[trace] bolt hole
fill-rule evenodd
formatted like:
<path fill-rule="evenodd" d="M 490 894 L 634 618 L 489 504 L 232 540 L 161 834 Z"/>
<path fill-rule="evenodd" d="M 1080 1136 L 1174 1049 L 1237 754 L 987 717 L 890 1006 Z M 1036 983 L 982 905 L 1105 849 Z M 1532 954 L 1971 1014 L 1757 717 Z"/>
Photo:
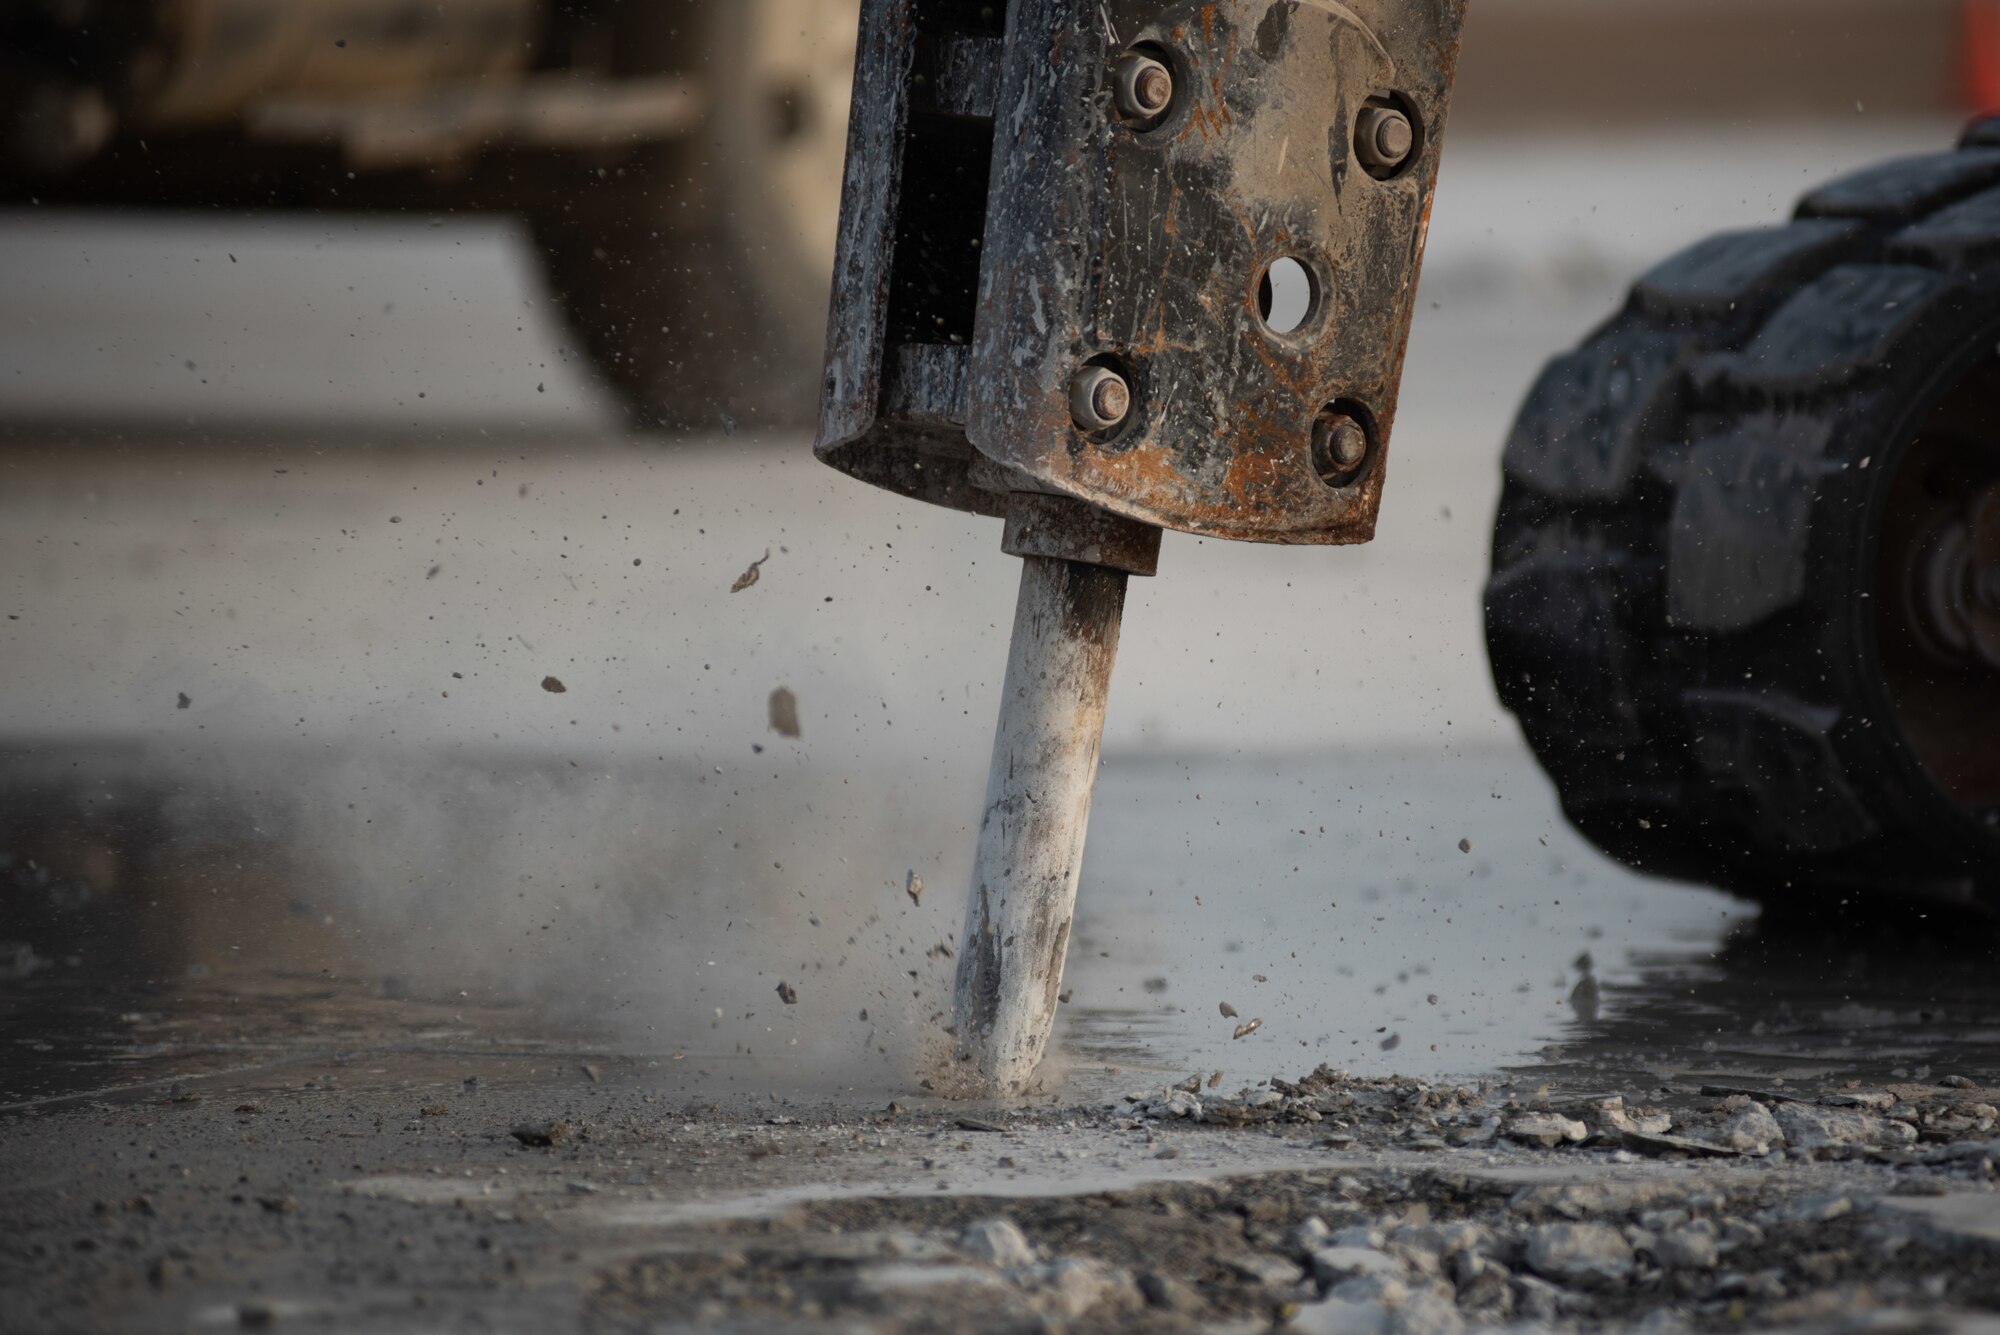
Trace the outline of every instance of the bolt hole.
<path fill-rule="evenodd" d="M 1281 257 L 1268 267 L 1259 284 L 1258 313 L 1266 327 L 1278 334 L 1290 334 L 1301 328 L 1311 316 L 1316 300 L 1315 285 L 1309 269 L 1295 257 Z"/>

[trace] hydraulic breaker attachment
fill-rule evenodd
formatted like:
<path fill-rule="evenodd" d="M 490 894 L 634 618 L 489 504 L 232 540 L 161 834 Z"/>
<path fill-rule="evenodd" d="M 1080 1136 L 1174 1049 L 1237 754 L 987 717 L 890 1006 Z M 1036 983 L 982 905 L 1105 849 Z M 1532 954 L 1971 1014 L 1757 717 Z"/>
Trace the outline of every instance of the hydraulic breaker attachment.
<path fill-rule="evenodd" d="M 1155 573 L 1162 529 L 1287 544 L 1359 544 L 1373 536 L 1466 0 L 865 0 L 817 456 L 853 476 L 922 500 L 1005 519 L 1002 547 L 1025 563 L 956 985 L 954 1034 L 963 1090 L 1011 1095 L 1028 1089 L 1053 1029 L 1127 576 Z"/>

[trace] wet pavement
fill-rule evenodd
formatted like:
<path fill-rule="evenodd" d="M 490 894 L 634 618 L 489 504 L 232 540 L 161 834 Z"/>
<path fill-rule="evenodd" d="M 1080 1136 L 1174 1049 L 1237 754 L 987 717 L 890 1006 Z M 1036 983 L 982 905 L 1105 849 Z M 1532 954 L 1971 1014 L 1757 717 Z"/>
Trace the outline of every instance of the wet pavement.
<path fill-rule="evenodd" d="M 304 1066 L 509 1052 L 524 1060 L 617 1062 L 677 1092 L 883 1101 L 914 1096 L 940 1047 L 958 907 L 951 880 L 933 875 L 918 906 L 888 879 L 852 900 L 806 898 L 783 878 L 747 889 L 724 873 L 667 897 L 634 868 L 728 862 L 744 831 L 706 827 L 705 776 L 581 771 L 515 754 L 426 779 L 504 862 L 510 833 L 477 826 L 515 816 L 523 792 L 559 823 L 577 812 L 604 823 L 559 872 L 593 893 L 507 907 L 451 866 L 400 864 L 403 896 L 382 897 L 347 844 L 378 819 L 357 802 L 347 825 L 315 814 L 330 790 L 363 794 L 378 771 L 283 752 L 248 773 L 294 766 L 288 791 L 220 784 L 201 767 L 81 750 L 10 758 L 4 862 L 10 927 L 0 987 L 0 1109 L 16 1111 L 283 1074 Z M 1597 858 L 1559 822 L 1521 754 L 1494 749 L 1446 756 L 1375 752 L 1283 760 L 1111 756 L 1103 777 L 1049 1096 L 1088 1100 L 1191 1071 L 1223 1071 L 1231 1081 L 1325 1062 L 1363 1074 L 1547 1080 L 1570 1088 L 1628 1088 L 1693 1081 L 1779 1089 L 2000 1074 L 2000 992 L 1991 931 L 1956 922 L 1898 930 L 1762 921 L 1749 907 L 1703 890 L 1636 877 Z M 595 788 L 655 811 L 656 827 L 619 848 Z M 767 786 L 758 803 L 809 818 L 810 783 Z M 804 1004 L 774 996 L 782 979 Z"/>
<path fill-rule="evenodd" d="M 1488 684 L 1477 616 L 1500 432 L 1536 364 L 1611 307 L 1628 273 L 1696 232 L 1779 213 L 1810 176 L 1944 134 L 1877 125 L 1647 150 L 1662 168 L 1591 214 L 1615 145 L 1476 145 L 1449 173 L 1413 356 L 1380 541 L 1361 551 L 1303 552 L 1168 540 L 1161 578 L 1135 587 L 1121 653 L 1055 1059 L 1035 1100 L 1002 1110 L 931 1097 L 1013 589 L 994 526 L 848 486 L 809 461 L 801 437 L 619 438 L 490 228 L 312 240 L 300 285 L 368 274 L 341 313 L 339 358 L 258 335 L 269 284 L 299 256 L 299 237 L 259 220 L 262 238 L 82 233 L 100 299 L 209 305 L 228 318 L 138 321 L 102 355 L 139 369 L 88 423 L 50 427 L 104 378 L 71 355 L 90 331 L 52 279 L 0 319 L 9 438 L 0 465 L 0 1049 L 0 1325 L 13 1328 L 646 1329 L 849 1318 L 893 1330 L 924 1284 L 988 1284 L 960 1238 L 977 1198 L 1021 1199 L 1041 1267 L 1080 1257 L 1079 1191 L 1168 1217 L 1239 1210 L 1256 1252 L 1310 1268 L 1289 1229 L 1477 1217 L 1511 1280 L 1470 1263 L 1458 1302 L 1506 1290 L 1505 1317 L 1586 1323 L 1631 1316 L 1634 1291 L 1537 1290 L 1525 1233 L 1493 1215 L 1534 1172 L 1590 1183 L 1697 1172 L 1606 1136 L 1583 1147 L 1497 1141 L 1485 1122 L 1615 1089 L 1706 1128 L 1741 1089 L 1767 1104 L 1884 1094 L 1921 1145 L 1726 1164 L 1688 1215 L 1791 1228 L 1787 1192 L 1850 1192 L 1857 1217 L 1897 1193 L 1991 1194 L 1978 1112 L 1945 1127 L 1922 1091 L 2000 1085 L 2000 989 L 1987 925 L 1772 921 L 1714 892 L 1632 876 L 1572 836 Z M 1743 1272 L 1645 1291 L 1710 1327 L 1778 1312 L 1831 1263 L 1788 1243 Z M 1185 1321 L 1145 1295 L 1156 1328 L 1260 1328 L 1322 1292 L 1264 1259 L 1217 1268 Z M 1007 1272 L 1008 1318 L 1117 1329 L 1147 1271 L 1112 1245 L 1089 1258 L 1126 1276 L 1066 1318 L 1041 1271 Z M 1157 1108 L 1190 1075 L 1225 1110 L 1325 1065 L 1353 1073 L 1267 1124 L 1197 1127 Z M 421 349 L 483 308 L 519 336 L 427 364 Z M 829 1253 L 835 1224 L 936 1273 L 879 1272 Z M 1868 1301 L 1940 1310 L 1911 1260 Z M 327 389 L 260 377 L 246 346 L 295 371 L 318 356 Z M 741 1291 L 764 1243 L 794 1305 Z M 804 735 L 770 732 L 768 699 L 793 690 Z M 0 247 L 0 264 L 56 273 L 47 248 Z M 264 278 L 195 272 L 222 245 Z M 270 430 L 269 412 L 299 402 L 325 414 Z M 148 269 L 145 256 L 184 243 L 185 272 Z M 1237 1195 L 1204 1180 L 1277 1173 Z M 473 242 L 461 269 L 420 260 Z M 1756 166 L 1795 151 L 1799 180 Z M 565 1123 L 547 1146 L 512 1133 Z"/>

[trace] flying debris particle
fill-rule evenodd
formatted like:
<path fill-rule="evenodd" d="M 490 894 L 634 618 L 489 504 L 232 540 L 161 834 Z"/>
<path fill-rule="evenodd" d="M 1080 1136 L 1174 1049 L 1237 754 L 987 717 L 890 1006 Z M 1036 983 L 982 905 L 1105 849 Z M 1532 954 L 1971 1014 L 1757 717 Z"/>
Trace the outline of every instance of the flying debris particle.
<path fill-rule="evenodd" d="M 1380 1041 L 1380 1049 L 1385 1052 L 1393 1051 L 1401 1045 L 1401 1033 L 1392 1033 Z"/>
<path fill-rule="evenodd" d="M 184 692 L 177 692 L 177 710 L 186 710 L 190 708 L 192 702 L 190 696 Z"/>
<path fill-rule="evenodd" d="M 1265 1022 L 1260 1017 L 1252 1019 L 1236 1028 L 1232 1034 L 1232 1039 L 1241 1039 L 1259 1030 Z"/>
<path fill-rule="evenodd" d="M 425 578 L 428 580 L 435 579 L 442 570 L 441 564 L 433 564 L 428 568 Z"/>
<path fill-rule="evenodd" d="M 912 869 L 907 875 L 906 886 L 906 893 L 915 906 L 920 907 L 920 900 L 924 887 L 923 879 Z"/>
<path fill-rule="evenodd" d="M 552 676 L 545 676 L 541 683 L 541 687 L 544 691 L 554 694 L 566 693 L 567 687 L 559 678 Z"/>
<path fill-rule="evenodd" d="M 952 947 L 947 942 L 939 942 L 926 952 L 928 958 L 934 961 L 940 958 L 950 959 L 955 957 Z"/>
<path fill-rule="evenodd" d="M 1458 844 L 1459 850 L 1463 853 L 1469 854 L 1472 850 L 1473 846 L 1472 841 L 1468 838 L 1462 838 Z"/>
<path fill-rule="evenodd" d="M 1207 1087 L 1211 1089 L 1219 1088 L 1222 1082 L 1224 1074 L 1222 1070 L 1218 1069 L 1211 1074 L 1207 1083 Z"/>
<path fill-rule="evenodd" d="M 797 739 L 801 734 L 796 695 L 789 689 L 780 686 L 770 693 L 768 705 L 769 725 L 771 730 L 784 737 Z"/>
<path fill-rule="evenodd" d="M 768 548 L 762 557 L 751 563 L 732 585 L 730 591 L 732 593 L 740 592 L 755 585 L 761 579 L 761 566 L 769 560 L 771 554 Z"/>
<path fill-rule="evenodd" d="M 1223 1018 L 1239 1018 L 1239 1012 L 1229 1003 L 1225 1001 L 1220 1003 L 1219 1009 L 1220 1013 Z"/>
<path fill-rule="evenodd" d="M 790 1006 L 797 1004 L 798 999 L 796 990 L 787 982 L 781 981 L 778 985 L 776 991 L 784 1005 Z"/>

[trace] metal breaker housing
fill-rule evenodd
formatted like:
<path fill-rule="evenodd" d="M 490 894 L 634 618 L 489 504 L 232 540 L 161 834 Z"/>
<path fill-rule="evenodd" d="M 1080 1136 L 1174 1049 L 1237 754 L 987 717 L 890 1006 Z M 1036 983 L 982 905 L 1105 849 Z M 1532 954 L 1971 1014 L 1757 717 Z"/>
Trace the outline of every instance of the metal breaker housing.
<path fill-rule="evenodd" d="M 1228 538 L 1300 544 L 1362 543 L 1373 536 L 1466 0 L 1011 0 L 866 0 L 864 12 L 817 455 L 852 475 L 909 495 L 981 514 L 1008 514 L 1018 492 L 1066 497 L 1147 525 Z M 1112 429 L 1092 429 L 1073 412 L 1071 386 L 1093 367 L 1110 368 L 1129 385 L 1129 410 Z M 1172 78 L 1163 111 L 1135 105 L 1127 72 L 1156 61 Z M 1279 271 L 1290 272 L 1292 314 L 1305 310 L 1295 327 L 1276 310 Z M 1338 459 L 1327 454 L 1329 422 L 1350 433 Z"/>

